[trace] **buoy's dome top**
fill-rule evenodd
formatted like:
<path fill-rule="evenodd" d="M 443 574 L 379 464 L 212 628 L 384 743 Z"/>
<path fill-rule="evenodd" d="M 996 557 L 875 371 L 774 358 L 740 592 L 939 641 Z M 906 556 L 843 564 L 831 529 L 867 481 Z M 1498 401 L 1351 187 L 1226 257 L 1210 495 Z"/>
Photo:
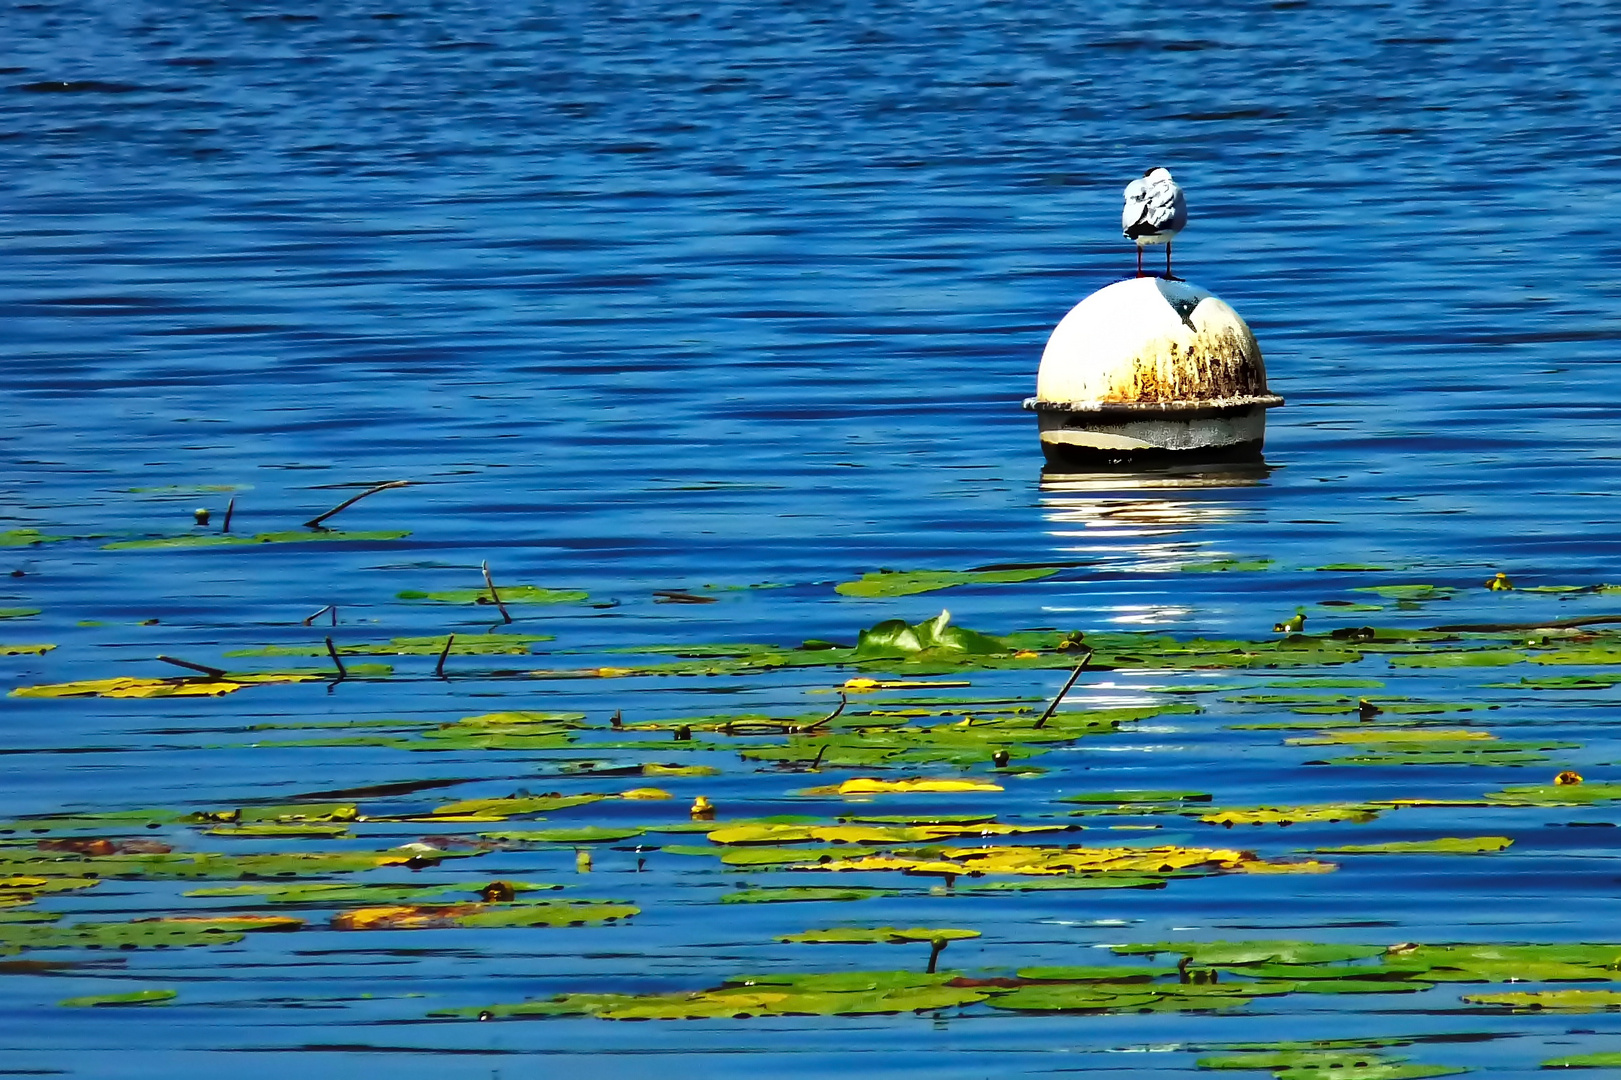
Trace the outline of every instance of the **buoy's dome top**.
<path fill-rule="evenodd" d="M 1063 405 L 1078 409 L 1143 408 L 1157 411 L 1193 407 L 1282 404 L 1280 399 L 1269 394 L 1261 352 L 1247 324 L 1228 304 L 1194 284 L 1155 277 L 1138 277 L 1116 282 L 1086 297 L 1065 316 L 1050 336 L 1039 367 L 1035 407 Z"/>

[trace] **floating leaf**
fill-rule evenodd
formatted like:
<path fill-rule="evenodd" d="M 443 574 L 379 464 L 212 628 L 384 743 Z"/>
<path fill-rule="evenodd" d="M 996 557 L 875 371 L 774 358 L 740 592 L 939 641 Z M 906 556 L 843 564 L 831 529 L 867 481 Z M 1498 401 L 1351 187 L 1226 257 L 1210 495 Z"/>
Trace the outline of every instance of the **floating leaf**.
<path fill-rule="evenodd" d="M 1350 591 L 1372 593 L 1388 599 L 1420 602 L 1430 600 L 1450 599 L 1460 590 L 1451 587 L 1428 584 L 1398 584 L 1394 585 L 1363 586 L 1354 588 Z"/>
<path fill-rule="evenodd" d="M 189 890 L 184 895 L 191 897 L 252 899 L 255 903 L 298 904 L 323 907 L 357 903 L 372 906 L 395 904 L 429 903 L 433 901 L 466 900 L 484 893 L 496 884 L 516 895 L 533 891 L 555 891 L 564 887 L 559 885 L 507 880 L 495 883 L 478 882 L 426 886 L 401 884 L 316 882 L 282 883 L 257 883 Z"/>
<path fill-rule="evenodd" d="M 1462 1000 L 1471 1004 L 1504 1006 L 1519 1011 L 1591 1012 L 1621 1010 L 1621 991 L 1609 990 L 1571 990 L 1529 991 L 1463 995 Z"/>
<path fill-rule="evenodd" d="M 1375 844 L 1350 845 L 1312 849 L 1316 854 L 1381 854 L 1402 853 L 1425 854 L 1479 854 L 1499 852 L 1508 848 L 1513 842 L 1511 838 L 1498 836 L 1465 837 L 1450 837 L 1418 841 L 1398 841 Z"/>
<path fill-rule="evenodd" d="M 518 903 L 470 903 L 450 905 L 384 905 L 341 912 L 331 920 L 333 929 L 354 931 L 494 927 L 558 927 L 608 924 L 639 914 L 641 910 L 633 905 L 597 900 L 538 900 Z"/>
<path fill-rule="evenodd" d="M 1586 782 L 1579 785 L 1534 785 L 1509 787 L 1497 792 L 1488 793 L 1483 797 L 1488 803 L 1509 806 L 1577 807 L 1621 800 L 1621 783 L 1604 783 Z"/>
<path fill-rule="evenodd" d="M 894 890 L 863 887 L 811 887 L 796 886 L 790 887 L 743 889 L 722 895 L 721 903 L 823 902 L 827 901 L 842 902 L 862 900 L 895 895 Z"/>
<path fill-rule="evenodd" d="M 177 997 L 177 991 L 170 989 L 148 989 L 131 992 L 73 997 L 62 1000 L 58 1004 L 64 1007 L 111 1007 L 140 1006 L 166 1003 Z"/>
<path fill-rule="evenodd" d="M 284 672 L 276 673 L 229 674 L 222 678 L 196 677 L 149 678 L 119 677 L 14 688 L 9 696 L 31 698 L 52 698 L 90 696 L 109 698 L 149 698 L 179 696 L 218 696 L 235 692 L 249 685 L 307 682 L 330 678 L 330 674 L 311 672 Z"/>
<path fill-rule="evenodd" d="M 986 781 L 967 779 L 943 779 L 911 778 L 892 780 L 859 778 L 845 781 L 839 785 L 806 789 L 800 794 L 815 795 L 864 796 L 882 794 L 943 793 L 997 792 L 1004 790 L 1003 786 Z"/>
<path fill-rule="evenodd" d="M 554 635 L 538 633 L 491 633 L 472 635 L 466 634 L 458 635 L 450 647 L 449 656 L 498 655 L 529 655 L 533 653 L 533 645 L 555 640 Z M 385 643 L 350 643 L 338 646 L 337 651 L 342 655 L 374 656 L 401 655 L 436 656 L 443 653 L 449 635 L 394 638 Z M 324 641 L 312 644 L 272 645 L 228 651 L 224 655 L 231 658 L 252 657 L 321 656 L 328 655 Z"/>
<path fill-rule="evenodd" d="M 586 592 L 575 590 L 557 590 L 526 584 L 510 585 L 502 584 L 498 589 L 500 600 L 507 604 L 551 604 L 584 602 L 590 598 Z M 401 600 L 464 605 L 495 605 L 488 589 L 459 589 L 434 592 L 407 590 L 397 594 Z"/>
<path fill-rule="evenodd" d="M 41 656 L 55 649 L 56 645 L 50 644 L 0 643 L 0 656 L 15 656 L 28 655 Z"/>
<path fill-rule="evenodd" d="M 1209 793 L 1185 791 L 1119 790 L 1111 792 L 1095 792 L 1081 793 L 1059 797 L 1058 801 L 1088 804 L 1111 804 L 1120 805 L 1146 803 L 1208 802 L 1213 799 Z"/>
<path fill-rule="evenodd" d="M 1008 646 L 999 639 L 950 624 L 950 612 L 942 611 L 939 616 L 921 623 L 909 625 L 902 620 L 888 620 L 860 633 L 854 657 L 860 659 L 889 656 L 910 657 L 934 651 L 974 655 L 1009 652 Z"/>
<path fill-rule="evenodd" d="M 0 620 L 9 619 L 20 619 L 34 617 L 41 613 L 40 609 L 32 608 L 0 608 Z"/>
<path fill-rule="evenodd" d="M 1600 1052 L 1596 1053 L 1567 1056 L 1542 1062 L 1542 1069 L 1591 1068 L 1621 1068 L 1621 1052 Z"/>
<path fill-rule="evenodd" d="M 199 533 L 174 536 L 118 541 L 103 545 L 103 550 L 120 550 L 308 543 L 315 542 L 364 542 L 375 543 L 402 539 L 411 535 L 410 531 L 366 531 L 344 532 L 323 530 L 310 532 L 290 531 L 263 533 L 252 536 L 241 536 L 219 533 Z"/>
<path fill-rule="evenodd" d="M 118 923 L 30 924 L 0 923 L 0 953 L 61 948 L 119 949 L 205 946 L 239 941 L 245 932 L 297 930 L 304 925 L 302 920 L 283 916 L 226 916 L 206 918 L 175 917 L 147 919 Z"/>
<path fill-rule="evenodd" d="M 866 844 L 889 845 L 968 837 L 984 837 L 1065 831 L 1074 827 L 1063 825 L 1019 825 L 981 821 L 966 823 L 948 823 L 911 825 L 843 824 L 829 826 L 791 823 L 741 822 L 720 827 L 708 833 L 708 839 L 715 844 L 785 844 L 815 842 L 838 844 Z"/>
<path fill-rule="evenodd" d="M 1224 808 L 1203 814 L 1199 817 L 1200 821 L 1224 826 L 1274 824 L 1286 826 L 1298 823 L 1326 823 L 1349 822 L 1363 823 L 1375 820 L 1378 815 L 1378 808 L 1365 804 L 1350 804 L 1343 803 L 1283 808 L 1262 807 L 1246 809 L 1240 808 Z"/>
<path fill-rule="evenodd" d="M 503 820 L 513 817 L 548 813 L 601 801 L 610 796 L 597 794 L 571 796 L 551 795 L 533 796 L 521 795 L 493 798 L 461 800 L 436 807 L 433 811 L 434 817 L 449 817 L 478 820 Z"/>
<path fill-rule="evenodd" d="M 1280 1080 L 1303 1080 L 1320 1077 L 1333 1077 L 1337 1080 L 1416 1080 L 1468 1072 L 1466 1068 L 1406 1064 L 1405 1059 L 1388 1057 L 1365 1049 L 1314 1049 L 1310 1050 L 1289 1050 L 1200 1058 L 1196 1063 L 1199 1068 L 1214 1070 L 1269 1070 Z"/>
<path fill-rule="evenodd" d="M 808 931 L 777 937 L 778 941 L 793 943 L 826 944 L 868 944 L 879 943 L 900 944 L 963 940 L 981 937 L 980 931 L 949 928 L 902 928 L 886 927 L 872 928 L 838 928 Z"/>
<path fill-rule="evenodd" d="M 1247 572 L 1263 571 L 1271 568 L 1274 564 L 1273 560 L 1268 558 L 1245 560 L 1227 558 L 1209 561 L 1186 563 L 1180 566 L 1180 571 L 1188 573 Z"/>
<path fill-rule="evenodd" d="M 645 834 L 645 829 L 636 827 L 581 826 L 580 827 L 496 832 L 480 832 L 480 838 L 505 842 L 573 844 L 612 842 L 633 838 Z"/>
<path fill-rule="evenodd" d="M 895 597 L 926 593 L 965 585 L 1019 583 L 1047 578 L 1057 573 L 1058 567 L 1033 567 L 1006 570 L 960 571 L 922 570 L 897 572 L 884 570 L 866 573 L 860 580 L 839 583 L 834 590 L 841 595 L 865 598 Z"/>

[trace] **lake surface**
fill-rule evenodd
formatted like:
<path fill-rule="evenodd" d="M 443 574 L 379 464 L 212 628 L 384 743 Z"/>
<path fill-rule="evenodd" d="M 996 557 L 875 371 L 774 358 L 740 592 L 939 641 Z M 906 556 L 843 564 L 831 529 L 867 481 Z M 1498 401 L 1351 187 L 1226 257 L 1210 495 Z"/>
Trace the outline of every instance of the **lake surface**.
<path fill-rule="evenodd" d="M 1088 13 L 1055 5 L 429 4 L 390 5 L 13 4 L 0 13 L 1 278 L 0 645 L 4 688 L 186 676 L 159 654 L 215 669 L 319 674 L 208 697 L 0 697 L 0 818 L 54 817 L 8 835 L 0 999 L 5 1069 L 99 1076 L 469 1075 L 694 1076 L 1197 1074 L 1201 1054 L 1280 1039 L 1420 1040 L 1385 1054 L 1506 1077 L 1621 1045 L 1616 1013 L 1516 1013 L 1459 999 L 1505 986 L 1259 997 L 1238 1008 L 1007 1010 L 983 1003 L 865 1015 L 689 1019 L 507 1018 L 492 1007 L 567 993 L 681 994 L 752 974 L 921 970 L 931 946 L 779 942 L 814 927 L 968 928 L 939 962 L 980 980 L 1038 966 L 1122 963 L 1105 945 L 1154 942 L 1555 943 L 1615 941 L 1616 805 L 1479 805 L 1483 794 L 1577 770 L 1589 785 L 1621 780 L 1612 635 L 1544 626 L 1621 613 L 1618 558 L 1621 147 L 1621 13 L 1605 4 L 1246 3 L 1208 11 L 1128 3 Z M 1121 188 L 1151 164 L 1171 167 L 1191 202 L 1176 268 L 1246 316 L 1287 406 L 1272 412 L 1264 469 L 1044 478 L 1033 415 L 1021 412 L 1047 333 L 1072 304 L 1135 266 L 1116 228 Z M 718 818 L 991 815 L 1004 824 L 1086 824 L 1052 843 L 1235 846 L 1286 863 L 1317 847 L 1501 835 L 1514 845 L 1496 854 L 1317 855 L 1333 873 L 1214 873 L 1146 888 L 976 891 L 967 880 L 880 870 L 821 873 L 667 851 L 709 843 L 687 809 L 702 794 Z M 1042 710 L 1072 663 L 1058 636 L 1146 631 L 1280 648 L 1271 627 L 1301 609 L 1315 653 L 1287 660 L 1166 660 L 1164 643 L 1082 676 L 1061 713 L 1131 707 L 1149 714 L 998 770 L 986 759 L 828 765 L 738 756 L 793 739 L 717 731 L 735 716 L 820 717 L 848 693 L 855 712 Z M 520 880 L 641 909 L 602 926 L 344 929 L 346 903 L 185 896 L 286 874 L 104 872 L 60 884 L 96 838 L 135 858 L 134 836 L 183 852 L 415 851 L 419 867 L 299 874 L 299 882 L 461 887 Z M 643 670 L 714 643 L 854 645 L 862 629 L 945 609 L 957 627 L 1032 637 L 1030 664 L 733 667 L 705 676 Z M 187 948 L 47 948 L 27 936 L 41 911 L 75 924 L 249 913 L 301 918 L 300 929 Z M 1226 828 L 1178 813 L 1071 818 L 1067 795 L 1139 789 L 1209 793 L 1212 808 L 1435 800 L 1355 820 Z M 1385 703 L 1379 723 L 1519 746 L 1501 757 L 1326 765 L 1313 716 L 1347 724 L 1363 694 Z M 1049 577 L 874 599 L 834 591 L 872 571 L 1052 568 Z M 190 814 L 313 803 L 354 804 L 368 821 L 247 835 Z M 519 792 L 616 795 L 645 786 L 667 792 L 484 823 L 435 808 Z M 860 778 L 973 778 L 1002 790 L 851 798 L 799 793 Z M 1522 630 L 1422 638 L 1410 653 L 1329 654 L 1365 623 L 1388 632 L 1488 623 Z M 506 711 L 552 714 L 537 742 L 443 738 L 444 724 Z M 351 495 L 396 480 L 327 523 L 350 539 L 217 545 L 229 499 L 232 537 L 290 533 Z M 883 888 L 859 902 L 721 903 L 738 885 Z M 509 608 L 408 595 L 482 589 L 485 561 L 496 584 L 586 593 Z M 625 836 L 486 843 L 480 833 L 589 827 Z M 153 1006 L 64 1008 L 62 999 L 173 989 Z M 326 636 L 350 663 L 391 664 L 335 680 Z M 536 636 L 501 654 L 464 651 L 515 632 Z M 857 694 L 859 676 L 927 684 Z M 161 822 L 79 816 L 162 808 Z"/>

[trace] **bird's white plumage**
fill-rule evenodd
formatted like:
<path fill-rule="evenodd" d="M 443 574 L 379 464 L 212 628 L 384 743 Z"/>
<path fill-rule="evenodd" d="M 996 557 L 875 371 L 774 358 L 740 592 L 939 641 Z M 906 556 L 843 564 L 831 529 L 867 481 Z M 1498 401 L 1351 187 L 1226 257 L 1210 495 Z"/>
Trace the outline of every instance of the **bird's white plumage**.
<path fill-rule="evenodd" d="M 1165 168 L 1155 168 L 1130 183 L 1125 189 L 1122 228 L 1124 236 L 1135 241 L 1138 245 L 1167 243 L 1186 226 L 1187 212 L 1185 194 Z"/>

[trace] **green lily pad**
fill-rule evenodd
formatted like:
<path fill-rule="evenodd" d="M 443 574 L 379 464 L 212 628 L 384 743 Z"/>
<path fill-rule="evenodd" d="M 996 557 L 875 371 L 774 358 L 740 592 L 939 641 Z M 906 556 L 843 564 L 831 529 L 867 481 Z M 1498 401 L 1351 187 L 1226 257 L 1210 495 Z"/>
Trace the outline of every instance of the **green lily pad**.
<path fill-rule="evenodd" d="M 1280 1080 L 1301 1080 L 1332 1077 L 1338 1080 L 1414 1080 L 1468 1072 L 1466 1068 L 1406 1064 L 1404 1059 L 1388 1057 L 1368 1050 L 1349 1049 L 1345 1050 L 1297 1050 L 1254 1053 L 1202 1058 L 1195 1062 L 1200 1069 L 1270 1071 Z"/>
<path fill-rule="evenodd" d="M 1364 823 L 1377 819 L 1379 808 L 1365 804 L 1338 803 L 1321 805 L 1277 808 L 1271 807 L 1214 809 L 1199 815 L 1199 820 L 1206 823 L 1226 826 L 1275 824 L 1285 826 L 1300 823 L 1336 823 L 1341 822 Z"/>
<path fill-rule="evenodd" d="M 1164 942 L 1113 946 L 1111 950 L 1120 955 L 1146 955 L 1169 954 L 1187 956 L 1191 963 L 1202 967 L 1252 965 L 1265 963 L 1310 964 L 1336 963 L 1385 955 L 1386 950 L 1380 946 L 1325 944 L 1285 940 L 1279 941 L 1205 942 Z"/>
<path fill-rule="evenodd" d="M 1579 807 L 1621 800 L 1621 783 L 1583 783 L 1571 785 L 1534 785 L 1509 787 L 1500 791 L 1487 793 L 1484 798 L 1488 803 L 1510 806 Z"/>
<path fill-rule="evenodd" d="M 882 622 L 860 633 L 854 656 L 858 659 L 893 656 L 905 658 L 936 650 L 944 652 L 975 655 L 1008 652 L 1008 646 L 999 639 L 964 628 L 951 625 L 949 611 L 942 611 L 938 617 L 916 624 L 908 624 L 899 619 Z"/>
<path fill-rule="evenodd" d="M 252 536 L 241 536 L 219 533 L 199 533 L 174 536 L 116 541 L 103 545 L 103 550 L 125 550 L 281 544 L 347 542 L 384 542 L 402 539 L 411 535 L 409 530 L 340 532 L 323 530 L 306 532 L 294 531 L 263 533 Z"/>
<path fill-rule="evenodd" d="M 188 890 L 184 895 L 188 897 L 243 899 L 256 903 L 289 904 L 323 907 L 357 904 L 370 906 L 468 902 L 482 895 L 491 883 L 478 881 L 428 886 L 401 884 L 336 882 L 255 883 Z M 508 880 L 495 883 L 516 895 L 536 891 L 554 891 L 562 889 L 561 885 Z"/>
<path fill-rule="evenodd" d="M 1482 854 L 1500 852 L 1512 845 L 1513 840 L 1507 837 L 1495 836 L 1478 837 L 1449 837 L 1418 841 L 1399 841 L 1374 844 L 1349 845 L 1312 849 L 1315 854 Z"/>
<path fill-rule="evenodd" d="M 1274 560 L 1266 558 L 1245 560 L 1229 558 L 1215 560 L 1186 563 L 1178 568 L 1184 573 L 1255 572 L 1270 569 L 1274 564 Z"/>
<path fill-rule="evenodd" d="M 1597 1012 L 1621 1010 L 1621 991 L 1608 990 L 1565 989 L 1561 990 L 1509 992 L 1463 995 L 1462 1001 L 1470 1004 L 1502 1006 L 1517 1011 Z"/>
<path fill-rule="evenodd" d="M 885 926 L 874 928 L 836 928 L 806 931 L 777 937 L 778 941 L 790 943 L 825 944 L 869 944 L 880 943 L 897 944 L 947 942 L 981 937 L 980 931 L 951 928 L 898 928 Z"/>
<path fill-rule="evenodd" d="M 1209 793 L 1190 791 L 1148 790 L 1118 790 L 1110 792 L 1090 792 L 1061 796 L 1057 801 L 1063 802 L 1089 804 L 1114 804 L 1200 802 L 1211 802 L 1213 797 Z"/>
<path fill-rule="evenodd" d="M 61 536 L 47 535 L 34 528 L 23 528 L 0 531 L 0 547 L 18 547 L 39 545 L 45 543 L 61 541 L 68 538 Z"/>
<path fill-rule="evenodd" d="M 507 604 L 551 604 L 584 602 L 590 598 L 587 592 L 576 590 L 558 590 L 526 584 L 503 585 L 497 589 L 501 602 Z M 429 592 L 407 590 L 396 594 L 402 600 L 464 605 L 495 605 L 488 588 L 478 589 L 463 589 Z"/>
<path fill-rule="evenodd" d="M 1449 599 L 1460 590 L 1455 588 L 1430 584 L 1395 584 L 1386 585 L 1355 587 L 1350 591 L 1372 593 L 1387 599 L 1423 602 L 1427 600 Z"/>
<path fill-rule="evenodd" d="M 637 827 L 579 826 L 581 827 L 532 830 L 520 830 L 496 832 L 480 832 L 480 838 L 505 842 L 572 844 L 583 844 L 621 841 L 643 835 L 647 830 Z"/>
<path fill-rule="evenodd" d="M 950 571 L 934 570 L 869 572 L 856 581 L 841 582 L 834 590 L 841 595 L 865 598 L 896 597 L 926 593 L 966 585 L 1020 583 L 1048 578 L 1057 573 L 1058 567 L 1034 567 L 1006 570 L 968 571 Z"/>
<path fill-rule="evenodd" d="M 894 890 L 853 886 L 845 887 L 814 887 L 793 886 L 764 888 L 740 889 L 721 896 L 721 903 L 775 903 L 798 902 L 848 902 L 896 895 Z"/>
<path fill-rule="evenodd" d="M 1611 688 L 1621 682 L 1621 676 L 1589 676 L 1578 676 L 1522 677 L 1517 683 L 1491 683 L 1485 685 L 1496 688 L 1548 690 L 1602 690 Z"/>
<path fill-rule="evenodd" d="M 20 619 L 33 617 L 39 615 L 42 610 L 35 608 L 0 608 L 0 620 L 7 619 Z"/>
<path fill-rule="evenodd" d="M 258 930 L 284 931 L 302 928 L 301 920 L 285 917 L 238 917 L 142 919 L 131 922 L 107 923 L 93 922 L 36 924 L 0 923 L 0 954 L 64 948 L 113 949 L 192 947 L 234 943 L 242 939 L 245 933 Z"/>
<path fill-rule="evenodd" d="M 1545 1069 L 1589 1068 L 1614 1068 L 1621 1069 L 1621 1052 L 1598 1052 L 1598 1053 L 1574 1055 L 1557 1058 L 1543 1062 L 1541 1067 Z"/>
<path fill-rule="evenodd" d="M 529 655 L 533 653 L 532 645 L 555 640 L 554 635 L 534 633 L 493 633 L 457 636 L 448 656 L 500 655 Z M 350 643 L 336 647 L 340 655 L 380 656 L 393 655 L 437 656 L 444 652 L 447 635 L 394 638 L 385 643 Z M 233 650 L 225 653 L 225 657 L 325 656 L 327 652 L 324 642 L 314 644 L 272 645 Z"/>
<path fill-rule="evenodd" d="M 56 644 L 0 643 L 0 656 L 14 656 L 29 655 L 40 656 L 56 648 Z"/>
<path fill-rule="evenodd" d="M 433 811 L 434 817 L 478 817 L 493 820 L 548 813 L 601 801 L 609 796 L 598 794 L 585 794 L 572 796 L 550 795 L 533 796 L 519 795 L 491 798 L 461 800 L 436 807 Z"/>
<path fill-rule="evenodd" d="M 73 997 L 62 1000 L 58 1004 L 64 1007 L 118 1007 L 162 1004 L 177 998 L 177 991 L 170 989 L 148 989 L 121 993 Z"/>

